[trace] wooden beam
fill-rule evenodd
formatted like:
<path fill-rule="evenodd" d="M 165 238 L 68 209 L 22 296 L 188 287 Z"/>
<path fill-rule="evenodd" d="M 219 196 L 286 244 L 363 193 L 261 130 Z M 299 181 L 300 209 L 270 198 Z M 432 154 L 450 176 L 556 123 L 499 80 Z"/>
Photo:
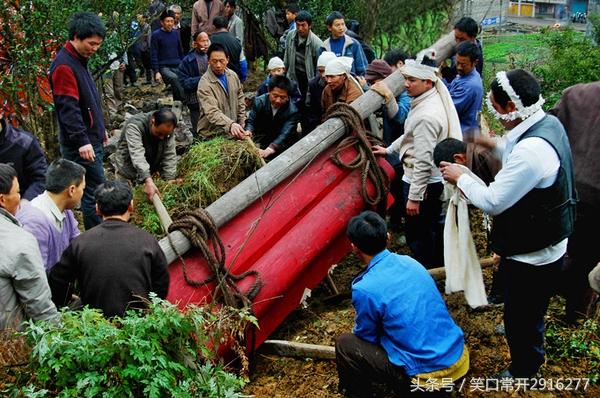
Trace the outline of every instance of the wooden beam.
<path fill-rule="evenodd" d="M 218 227 L 222 226 L 267 192 L 296 172 L 341 138 L 346 131 L 342 121 L 336 118 L 328 120 L 288 149 L 208 206 L 206 210 L 213 218 Z M 351 104 L 364 119 L 382 106 L 382 97 L 370 89 Z M 429 48 L 435 49 L 438 61 L 443 57 L 448 57 L 454 50 L 454 35 L 450 32 Z M 397 97 L 404 89 L 404 77 L 397 71 L 383 81 Z M 178 253 L 182 255 L 190 249 L 191 245 L 187 239 L 182 233 L 175 231 L 169 235 Z M 173 262 L 177 256 L 166 236 L 159 243 L 169 263 Z"/>
<path fill-rule="evenodd" d="M 292 342 L 283 340 L 267 340 L 261 345 L 261 349 L 271 353 L 282 356 L 308 358 L 315 358 L 320 359 L 335 360 L 335 347 L 331 346 Z"/>
<path fill-rule="evenodd" d="M 428 270 L 432 277 L 435 281 L 439 281 L 444 279 L 446 275 L 444 266 L 437 268 L 433 268 Z M 499 257 L 489 257 L 487 258 L 480 259 L 480 264 L 482 269 L 493 265 L 499 263 Z"/>
<path fill-rule="evenodd" d="M 160 222 L 166 234 L 169 227 L 172 223 L 172 219 L 169 214 L 161 200 L 158 194 L 155 193 L 152 198 L 152 202 L 158 215 Z"/>

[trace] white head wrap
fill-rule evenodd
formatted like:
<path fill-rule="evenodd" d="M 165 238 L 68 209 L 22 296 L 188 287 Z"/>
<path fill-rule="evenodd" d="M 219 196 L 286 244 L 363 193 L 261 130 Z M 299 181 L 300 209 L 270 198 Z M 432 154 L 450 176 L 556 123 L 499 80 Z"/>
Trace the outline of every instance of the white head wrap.
<path fill-rule="evenodd" d="M 523 121 L 541 109 L 545 101 L 541 95 L 541 93 L 537 102 L 527 107 L 523 104 L 519 96 L 512 87 L 505 71 L 501 71 L 496 74 L 496 79 L 505 93 L 507 94 L 511 101 L 515 104 L 516 110 L 506 114 L 500 114 L 493 106 L 491 100 L 492 92 L 490 91 L 487 96 L 486 103 L 489 111 L 498 119 L 508 121 L 512 121 L 521 118 Z"/>
<path fill-rule="evenodd" d="M 327 63 L 325 71 L 325 76 L 332 76 L 345 74 L 350 73 L 352 68 L 353 58 L 347 57 L 341 56 L 343 57 L 337 57 Z"/>
<path fill-rule="evenodd" d="M 323 51 L 319 57 L 318 58 L 317 63 L 317 67 L 326 67 L 329 61 L 330 61 L 336 58 L 336 54 L 330 51 Z"/>
<path fill-rule="evenodd" d="M 438 93 L 445 109 L 448 123 L 448 137 L 457 139 L 462 141 L 462 134 L 459 120 L 457 112 L 449 92 L 445 84 L 436 74 L 438 68 L 422 64 L 422 59 L 425 54 L 433 59 L 433 53 L 429 53 L 425 50 L 418 54 L 417 60 L 406 60 L 404 66 L 399 70 L 403 75 L 413 77 L 422 80 L 429 80 L 433 82 L 434 86 Z"/>
<path fill-rule="evenodd" d="M 274 57 L 270 59 L 267 67 L 268 70 L 271 70 L 279 68 L 285 68 L 285 65 L 281 58 L 277 57 Z"/>

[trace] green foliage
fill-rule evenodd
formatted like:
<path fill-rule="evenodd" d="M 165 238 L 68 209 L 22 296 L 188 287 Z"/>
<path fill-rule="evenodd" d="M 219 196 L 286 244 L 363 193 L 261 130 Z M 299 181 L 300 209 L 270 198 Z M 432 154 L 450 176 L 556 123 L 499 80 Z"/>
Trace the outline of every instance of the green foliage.
<path fill-rule="evenodd" d="M 178 178 L 182 180 L 177 183 L 169 183 L 159 180 L 155 181 L 161 193 L 163 204 L 175 220 L 183 211 L 195 209 L 199 207 L 205 208 L 259 168 L 261 164 L 255 148 L 245 141 L 236 141 L 220 137 L 209 141 L 204 141 L 194 144 L 178 162 Z M 134 192 L 134 200 L 136 207 L 133 219 L 134 223 L 149 232 L 157 236 L 163 236 L 161 224 L 152 204 L 148 202 L 141 186 L 137 186 Z"/>
<path fill-rule="evenodd" d="M 588 16 L 588 20 L 592 27 L 592 39 L 594 40 L 595 44 L 600 45 L 600 13 L 592 13 Z"/>
<path fill-rule="evenodd" d="M 85 308 L 81 312 L 66 311 L 62 313 L 62 326 L 57 326 L 46 323 L 31 323 L 26 333 L 33 348 L 31 355 L 32 381 L 15 393 L 30 397 L 54 396 L 61 397 L 209 397 L 240 397 L 239 392 L 248 380 L 231 373 L 218 361 L 216 351 L 221 343 L 238 341 L 242 337 L 247 324 L 256 324 L 256 320 L 247 311 L 224 307 L 220 308 L 189 306 L 183 312 L 169 302 L 152 297 L 148 310 L 144 313 L 129 311 L 126 317 L 107 320 L 99 311 Z M 236 352 L 243 354 L 238 343 Z"/>
<path fill-rule="evenodd" d="M 596 81 L 600 80 L 600 46 L 595 45 L 580 33 L 570 29 L 563 31 L 545 31 L 542 37 L 544 42 L 550 48 L 550 53 L 547 59 L 542 63 L 533 67 L 533 72 L 540 80 L 546 100 L 545 109 L 553 107 L 561 95 L 564 89 L 575 84 Z"/>
<path fill-rule="evenodd" d="M 448 14 L 443 11 L 429 11 L 416 17 L 412 22 L 398 25 L 395 30 L 389 31 L 381 30 L 378 38 L 375 42 L 380 54 L 383 54 L 393 48 L 400 48 L 410 55 L 416 55 L 419 51 L 428 47 L 434 43 L 444 32 L 448 22 Z"/>
<path fill-rule="evenodd" d="M 585 376 L 590 378 L 591 383 L 596 384 L 600 382 L 600 310 L 594 318 L 587 319 L 580 327 L 567 327 L 563 325 L 555 319 L 551 318 L 546 326 L 546 351 L 548 356 L 557 362 L 567 359 L 570 360 L 577 359 L 578 362 L 589 362 L 592 370 L 591 374 Z"/>

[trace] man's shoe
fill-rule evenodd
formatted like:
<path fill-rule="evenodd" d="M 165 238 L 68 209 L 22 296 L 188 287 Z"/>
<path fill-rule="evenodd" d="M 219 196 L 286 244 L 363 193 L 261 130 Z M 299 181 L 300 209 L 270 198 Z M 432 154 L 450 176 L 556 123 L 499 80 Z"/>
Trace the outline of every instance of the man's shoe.
<path fill-rule="evenodd" d="M 491 305 L 499 305 L 503 304 L 504 300 L 504 299 L 503 295 L 497 294 L 490 294 L 487 298 L 488 303 Z"/>

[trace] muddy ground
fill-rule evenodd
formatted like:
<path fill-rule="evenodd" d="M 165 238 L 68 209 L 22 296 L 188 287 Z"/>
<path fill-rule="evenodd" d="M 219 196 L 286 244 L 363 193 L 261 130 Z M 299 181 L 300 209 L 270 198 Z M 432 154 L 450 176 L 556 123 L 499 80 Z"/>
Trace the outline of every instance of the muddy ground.
<path fill-rule="evenodd" d="M 494 329 L 502 323 L 502 306 L 489 306 L 472 310 L 467 304 L 462 293 L 444 294 L 443 280 L 438 286 L 455 321 L 463 329 L 470 352 L 470 370 L 460 392 L 455 391 L 450 395 L 458 397 L 490 396 L 541 397 L 600 396 L 600 385 L 591 385 L 585 390 L 581 387 L 576 391 L 565 391 L 566 387 L 562 387 L 562 391 L 549 391 L 549 388 L 525 392 L 483 391 L 478 387 L 485 379 L 505 369 L 509 363 L 509 353 L 505 338 Z M 250 383 L 245 390 L 247 394 L 259 397 L 343 397 L 337 393 L 338 382 L 335 361 L 287 358 L 266 354 L 259 349 L 254 358 Z M 270 338 L 315 344 L 334 345 L 336 336 L 345 332 L 350 332 L 354 323 L 354 312 L 349 298 L 337 303 L 325 303 L 332 293 L 323 282 L 312 294 L 307 309 L 300 308 L 291 314 Z M 547 383 L 551 380 L 588 377 L 593 372 L 598 373 L 598 364 L 582 358 L 556 359 L 549 357 L 540 372 Z M 340 292 L 349 292 L 351 281 L 361 270 L 361 264 L 355 256 L 351 254 L 343 259 L 335 269 L 332 276 Z M 564 301 L 557 296 L 552 302 L 546 319 L 561 327 Z M 482 228 L 476 228 L 475 237 L 480 257 L 489 255 L 486 248 L 486 235 Z M 399 233 L 393 233 L 392 252 L 409 253 Z M 491 283 L 493 267 L 484 269 L 484 278 L 488 292 Z M 581 324 L 575 328 L 563 328 L 565 333 L 582 328 Z M 382 389 L 378 397 L 392 397 Z M 474 226 L 479 224 L 480 218 L 476 217 Z M 596 342 L 600 336 L 595 335 Z"/>

